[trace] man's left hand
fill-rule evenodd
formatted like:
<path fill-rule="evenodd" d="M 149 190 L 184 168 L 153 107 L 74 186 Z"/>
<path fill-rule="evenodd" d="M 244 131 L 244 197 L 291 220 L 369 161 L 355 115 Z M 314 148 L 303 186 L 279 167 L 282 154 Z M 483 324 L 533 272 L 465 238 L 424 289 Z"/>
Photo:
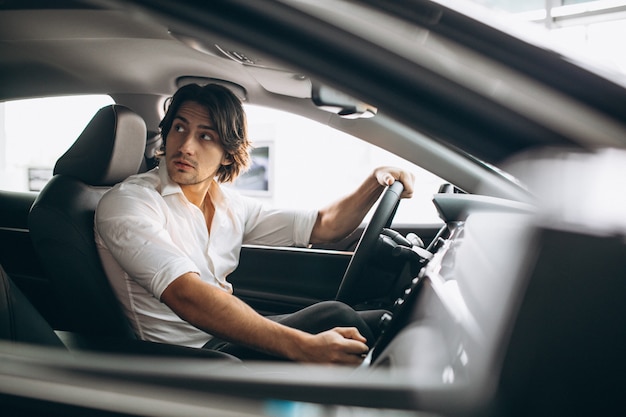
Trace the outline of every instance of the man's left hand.
<path fill-rule="evenodd" d="M 404 189 L 400 197 L 401 198 L 411 198 L 413 194 L 415 177 L 412 173 L 395 167 L 379 167 L 373 172 L 380 185 L 387 186 L 392 185 L 396 180 L 402 182 Z"/>

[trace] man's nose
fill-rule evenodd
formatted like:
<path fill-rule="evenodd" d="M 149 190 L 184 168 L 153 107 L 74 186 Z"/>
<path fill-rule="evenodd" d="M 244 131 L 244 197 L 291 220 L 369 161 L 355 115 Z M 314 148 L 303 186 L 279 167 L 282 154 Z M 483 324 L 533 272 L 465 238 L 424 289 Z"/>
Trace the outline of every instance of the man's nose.
<path fill-rule="evenodd" d="M 194 150 L 194 138 L 193 134 L 190 132 L 183 137 L 181 142 L 179 146 L 179 151 L 183 153 L 190 154 L 192 154 Z"/>

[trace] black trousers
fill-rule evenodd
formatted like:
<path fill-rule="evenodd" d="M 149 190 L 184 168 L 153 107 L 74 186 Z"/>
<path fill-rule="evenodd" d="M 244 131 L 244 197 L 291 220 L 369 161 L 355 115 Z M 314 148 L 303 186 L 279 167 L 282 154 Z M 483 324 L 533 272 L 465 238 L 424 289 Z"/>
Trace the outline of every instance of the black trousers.
<path fill-rule="evenodd" d="M 367 344 L 371 348 L 379 335 L 379 324 L 380 318 L 386 311 L 380 310 L 356 311 L 346 304 L 335 301 L 324 301 L 290 314 L 274 316 L 268 316 L 268 318 L 284 325 L 290 327 L 314 334 L 329 330 L 335 327 L 356 327 L 367 340 Z M 204 348 L 224 352 L 245 360 L 284 360 L 284 359 L 251 349 L 245 346 L 233 343 L 214 337 L 205 344 Z"/>

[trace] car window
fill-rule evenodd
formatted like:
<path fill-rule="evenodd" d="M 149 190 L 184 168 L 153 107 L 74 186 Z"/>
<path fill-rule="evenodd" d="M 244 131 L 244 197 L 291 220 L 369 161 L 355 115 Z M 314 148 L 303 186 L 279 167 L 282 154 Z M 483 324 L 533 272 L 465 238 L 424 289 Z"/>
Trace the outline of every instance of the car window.
<path fill-rule="evenodd" d="M 403 167 L 414 173 L 416 177 L 414 198 L 403 200 L 395 218 L 395 222 L 414 223 L 435 223 L 441 222 L 431 201 L 433 195 L 444 181 L 431 173 L 393 154 L 325 125 L 289 113 L 261 107 L 247 105 L 246 112 L 248 117 L 249 133 L 254 146 L 253 163 L 248 173 L 239 178 L 235 184 L 242 192 L 261 198 L 271 205 L 279 207 L 316 208 L 333 201 L 354 190 L 377 166 L 388 165 Z"/>
<path fill-rule="evenodd" d="M 407 168 L 416 175 L 415 194 L 413 198 L 402 202 L 395 218 L 397 222 L 440 222 L 431 200 L 433 195 L 444 181 L 427 171 L 386 151 L 325 125 L 289 113 L 261 107 L 247 105 L 246 109 L 251 137 L 254 145 L 252 165 L 247 173 L 238 179 L 235 185 L 240 191 L 278 207 L 315 208 L 331 202 L 352 191 L 376 166 L 391 165 Z M 52 171 L 57 159 L 69 148 L 99 108 L 113 103 L 113 99 L 106 95 L 90 95 L 43 98 L 9 101 L 0 104 L 0 144 L 4 158 L 0 167 L 0 189 L 10 191 L 39 191 L 52 175 Z"/>
<path fill-rule="evenodd" d="M 113 103 L 113 99 L 106 95 L 91 95 L 87 96 L 66 96 L 8 101 L 0 104 L 0 153 L 2 160 L 0 167 L 0 190 L 15 191 L 39 191 L 51 176 L 55 162 L 72 144 L 96 112 L 102 107 Z"/>

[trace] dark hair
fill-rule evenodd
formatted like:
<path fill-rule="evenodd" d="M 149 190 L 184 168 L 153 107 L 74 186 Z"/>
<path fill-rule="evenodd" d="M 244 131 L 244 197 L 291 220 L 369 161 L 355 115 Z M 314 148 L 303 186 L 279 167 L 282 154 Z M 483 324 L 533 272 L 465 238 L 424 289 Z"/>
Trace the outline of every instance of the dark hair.
<path fill-rule="evenodd" d="M 217 181 L 221 183 L 233 181 L 236 177 L 247 169 L 250 163 L 249 149 L 251 145 L 248 138 L 246 117 L 240 100 L 229 89 L 218 84 L 209 84 L 202 86 L 195 84 L 189 84 L 182 87 L 171 97 L 165 103 L 166 113 L 159 126 L 161 136 L 163 140 L 161 154 L 164 154 L 168 134 L 172 126 L 175 117 L 181 105 L 186 102 L 192 101 L 204 106 L 209 113 L 214 126 L 219 136 L 222 146 L 233 162 L 229 165 L 221 165 L 217 173 Z"/>

